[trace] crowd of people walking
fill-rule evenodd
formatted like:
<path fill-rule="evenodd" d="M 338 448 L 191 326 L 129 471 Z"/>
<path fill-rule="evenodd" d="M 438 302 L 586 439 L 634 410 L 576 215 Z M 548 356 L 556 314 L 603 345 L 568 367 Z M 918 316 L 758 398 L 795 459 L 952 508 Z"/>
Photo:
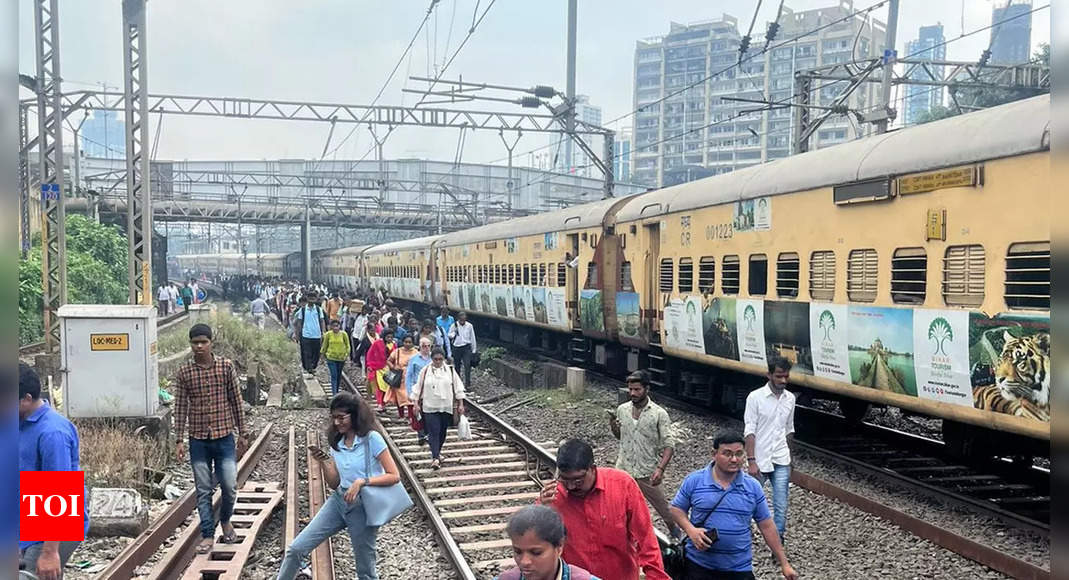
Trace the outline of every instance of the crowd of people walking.
<path fill-rule="evenodd" d="M 672 498 L 663 487 L 677 444 L 667 410 L 651 400 L 649 376 L 640 370 L 626 378 L 629 400 L 610 412 L 608 430 L 620 443 L 615 467 L 597 466 L 590 443 L 570 438 L 557 449 L 555 477 L 544 485 L 535 504 L 514 512 L 506 527 L 517 567 L 501 574 L 499 580 L 530 580 L 667 579 L 708 580 L 753 578 L 753 523 L 786 579 L 798 578 L 785 553 L 794 399 L 786 389 L 792 363 L 778 356 L 768 362 L 768 383 L 748 395 L 743 432 L 718 432 L 712 442 L 710 463 L 688 474 Z M 277 578 L 295 579 L 310 551 L 336 532 L 348 530 L 360 580 L 377 579 L 377 530 L 410 504 L 383 436 L 375 429 L 375 413 L 393 413 L 408 420 L 430 452 L 432 470 L 441 469 L 447 432 L 463 417 L 478 345 L 474 326 L 463 311 L 454 316 L 443 306 L 435 318 L 421 319 L 404 310 L 381 291 L 350 292 L 309 285 L 236 277 L 217 282 L 230 297 L 247 297 L 254 324 L 261 328 L 272 313 L 298 347 L 303 371 L 312 375 L 325 359 L 332 391 L 325 449 L 309 440 L 310 455 L 322 466 L 325 480 L 335 492 L 285 551 Z M 177 372 L 175 425 L 178 457 L 188 456 L 193 471 L 202 539 L 197 552 L 208 552 L 215 541 L 234 542 L 235 462 L 248 444 L 234 363 L 212 354 L 212 328 L 198 323 L 188 332 L 193 357 Z M 161 285 L 157 294 L 161 316 L 204 299 L 195 278 L 185 285 Z M 26 423 L 48 415 L 33 376 L 24 370 L 20 382 L 20 416 Z M 46 546 L 44 550 L 23 549 L 23 561 L 46 570 L 68 557 L 74 546 Z M 661 517 L 678 549 L 672 562 L 665 559 L 655 537 L 650 507 Z M 364 378 L 374 408 L 359 395 L 341 390 L 342 372 L 351 363 Z M 211 499 L 217 485 L 223 493 L 219 511 L 212 510 Z M 49 429 L 72 434 L 71 428 L 57 419 Z M 70 438 L 77 468 L 77 433 Z M 764 485 L 771 485 L 771 510 Z"/>

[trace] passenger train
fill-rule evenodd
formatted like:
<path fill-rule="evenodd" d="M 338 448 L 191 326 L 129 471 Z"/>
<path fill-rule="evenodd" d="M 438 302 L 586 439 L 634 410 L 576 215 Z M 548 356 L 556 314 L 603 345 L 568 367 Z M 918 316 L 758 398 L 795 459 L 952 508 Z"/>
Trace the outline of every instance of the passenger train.
<path fill-rule="evenodd" d="M 535 346 L 615 372 L 648 367 L 660 389 L 699 403 L 738 405 L 757 379 L 742 377 L 765 374 L 768 357 L 782 355 L 795 363 L 790 380 L 808 396 L 839 400 L 846 415 L 860 416 L 872 403 L 943 419 L 944 439 L 961 453 L 1028 449 L 1036 456 L 1050 453 L 1050 98 L 1042 96 L 880 135 L 630 197 L 610 199 L 451 233 L 373 246 L 316 251 L 312 258 L 313 278 L 339 288 L 382 287 L 394 298 L 429 307 L 444 304 L 478 318 L 480 331 L 520 345 Z M 299 277 L 300 254 L 264 257 L 265 274 Z M 205 270 L 218 256 L 179 257 L 184 267 Z"/>

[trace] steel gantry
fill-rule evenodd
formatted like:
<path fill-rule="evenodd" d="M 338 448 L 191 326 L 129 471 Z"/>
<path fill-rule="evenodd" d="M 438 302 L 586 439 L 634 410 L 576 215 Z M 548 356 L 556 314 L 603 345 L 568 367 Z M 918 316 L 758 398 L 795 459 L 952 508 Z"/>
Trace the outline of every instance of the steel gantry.
<path fill-rule="evenodd" d="M 472 110 L 381 105 L 370 106 L 366 105 L 223 97 L 148 94 L 146 112 L 151 113 L 240 118 L 327 122 L 332 123 L 359 123 L 372 125 L 436 127 L 558 133 L 562 132 L 557 115 L 553 115 Z M 104 91 L 76 91 L 63 94 L 64 114 L 68 115 L 80 108 L 121 111 L 124 106 L 124 94 Z M 575 132 L 581 134 L 604 135 L 603 128 L 577 120 Z"/>
<path fill-rule="evenodd" d="M 148 127 L 149 113 L 147 87 L 147 58 L 145 0 L 123 0 L 124 84 L 122 107 L 125 112 L 127 221 L 129 293 L 129 303 L 151 305 L 153 298 L 153 289 L 151 280 L 152 242 L 152 213 L 151 183 L 149 170 Z"/>
<path fill-rule="evenodd" d="M 879 123 L 895 117 L 896 113 L 893 108 L 868 112 L 848 111 L 844 104 L 847 97 L 863 83 L 884 83 L 884 78 L 874 73 L 886 68 L 880 58 L 859 60 L 853 69 L 850 63 L 833 64 L 797 72 L 795 76 L 796 117 L 794 148 L 796 153 L 808 151 L 810 138 L 827 119 L 836 114 L 856 114 L 861 122 Z M 907 58 L 894 60 L 894 64 L 904 65 L 904 71 L 890 78 L 890 85 L 906 84 L 946 88 L 952 91 L 960 89 L 1026 89 L 1038 94 L 1050 91 L 1050 70 L 1049 66 L 1034 64 L 1012 65 L 996 65 L 957 61 L 939 61 Z M 829 81 L 825 86 L 841 82 L 846 84 L 831 106 L 819 107 L 809 104 L 809 94 L 814 88 L 814 81 Z M 810 117 L 809 109 L 821 110 L 821 114 L 815 118 Z M 773 106 L 793 106 L 790 104 L 769 104 Z M 942 67 L 943 75 L 938 72 Z"/>
<path fill-rule="evenodd" d="M 67 278 L 66 259 L 64 164 L 62 141 L 62 130 L 65 112 L 60 84 L 59 31 L 58 0 L 35 0 L 34 5 L 36 73 L 36 99 L 38 126 L 38 174 L 42 213 L 42 281 L 43 315 L 46 349 L 49 353 L 58 351 L 60 340 L 60 329 L 57 311 L 67 300 L 66 287 Z M 36 188 L 31 188 L 24 197 L 28 207 L 28 198 Z"/>

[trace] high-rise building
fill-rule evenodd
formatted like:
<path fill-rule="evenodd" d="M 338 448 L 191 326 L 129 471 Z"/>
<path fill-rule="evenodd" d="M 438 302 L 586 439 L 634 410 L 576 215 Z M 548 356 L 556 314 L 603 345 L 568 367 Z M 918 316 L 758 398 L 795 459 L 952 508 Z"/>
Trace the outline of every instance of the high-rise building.
<path fill-rule="evenodd" d="M 86 157 L 113 158 L 125 158 L 125 138 L 124 121 L 120 119 L 115 111 L 95 109 L 92 116 L 85 120 L 80 132 L 81 138 L 81 152 Z"/>
<path fill-rule="evenodd" d="M 993 9 L 990 45 L 991 54 L 990 63 L 995 64 L 1014 65 L 1027 63 L 1031 57 L 1031 13 L 1032 7 L 1030 1 L 1008 0 L 1004 4 L 999 0 Z"/>
<path fill-rule="evenodd" d="M 944 88 L 913 84 L 907 84 L 905 88 L 904 121 L 906 125 L 914 124 L 921 115 L 936 107 L 942 106 L 944 102 Z M 906 44 L 906 55 L 912 60 L 946 61 L 946 48 L 942 24 L 920 27 L 918 38 Z M 929 66 L 930 76 L 924 69 L 917 67 L 910 73 L 910 77 L 919 80 L 931 80 L 931 75 L 942 81 L 944 77 L 944 66 Z"/>
<path fill-rule="evenodd" d="M 836 7 L 796 12 L 784 7 L 774 45 L 793 38 L 797 40 L 763 53 L 765 35 L 756 33 L 743 64 L 737 67 L 741 37 L 736 17 L 725 14 L 718 20 L 688 24 L 671 23 L 668 35 L 636 42 L 634 104 L 636 108 L 632 165 L 632 182 L 661 186 L 729 171 L 790 155 L 793 126 L 792 107 L 746 114 L 761 105 L 721 100 L 727 96 L 790 102 L 794 91 L 794 72 L 805 69 L 869 58 L 882 50 L 885 32 L 883 23 L 860 15 L 832 26 L 827 25 L 854 13 L 852 0 L 840 0 Z M 841 143 L 872 131 L 871 127 L 860 127 L 844 116 L 833 116 L 810 139 L 811 149 Z M 852 93 L 845 103 L 854 110 L 870 110 L 876 106 L 876 92 L 864 84 Z M 811 104 L 828 104 L 840 94 L 846 83 L 825 83 L 810 96 Z"/>
<path fill-rule="evenodd" d="M 618 182 L 626 182 L 630 180 L 631 176 L 632 132 L 631 127 L 626 127 L 616 133 L 614 141 L 614 156 L 613 160 L 614 180 Z"/>
<path fill-rule="evenodd" d="M 585 177 L 599 177 L 601 173 L 582 149 L 572 140 L 565 135 L 557 134 L 549 134 L 549 162 L 546 169 L 556 172 L 572 174 Z M 601 107 L 590 104 L 588 95 L 576 95 L 576 103 L 575 110 L 576 120 L 597 126 L 601 126 L 602 114 Z M 600 137 L 588 136 L 583 136 L 584 140 L 593 150 L 600 155 L 603 145 Z"/>

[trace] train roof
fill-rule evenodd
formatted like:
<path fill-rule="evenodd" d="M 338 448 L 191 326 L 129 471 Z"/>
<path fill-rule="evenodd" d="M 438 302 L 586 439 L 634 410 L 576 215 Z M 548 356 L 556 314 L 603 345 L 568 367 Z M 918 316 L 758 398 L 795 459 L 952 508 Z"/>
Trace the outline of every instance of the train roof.
<path fill-rule="evenodd" d="M 544 233 L 565 231 L 600 226 L 607 212 L 621 198 L 610 198 L 563 209 L 494 223 L 444 235 L 442 246 L 451 246 Z"/>
<path fill-rule="evenodd" d="M 366 250 L 370 254 L 374 254 L 393 251 L 399 251 L 418 250 L 430 248 L 433 243 L 443 237 L 442 235 L 433 235 L 431 236 L 426 236 L 371 246 Z"/>
<path fill-rule="evenodd" d="M 924 171 L 1045 150 L 1049 148 L 1050 95 L 1043 95 L 991 108 L 805 153 L 636 196 L 622 206 L 616 216 L 617 223 L 763 196 L 775 195 L 908 173 Z"/>
<path fill-rule="evenodd" d="M 360 246 L 356 246 L 333 249 L 326 251 L 321 255 L 328 256 L 340 256 L 359 255 L 367 249 L 373 247 L 372 245 L 362 245 Z"/>

